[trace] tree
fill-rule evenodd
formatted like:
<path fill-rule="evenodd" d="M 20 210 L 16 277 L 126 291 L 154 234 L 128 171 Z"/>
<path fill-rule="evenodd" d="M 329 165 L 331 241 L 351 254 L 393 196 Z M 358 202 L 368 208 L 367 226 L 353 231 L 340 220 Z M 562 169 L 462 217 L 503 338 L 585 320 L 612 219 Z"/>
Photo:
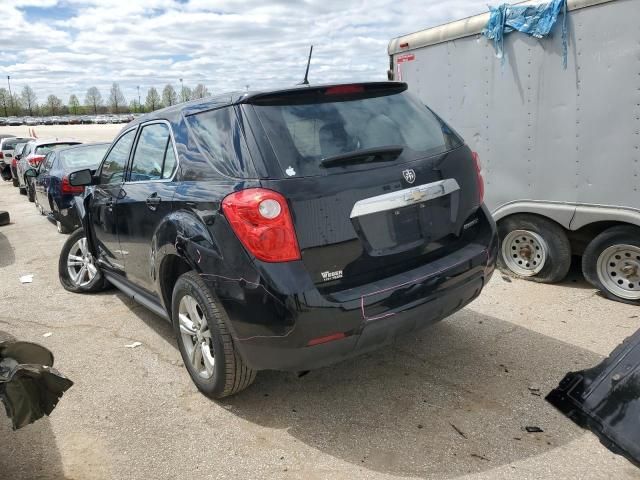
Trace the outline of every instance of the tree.
<path fill-rule="evenodd" d="M 102 105 L 103 100 L 99 91 L 96 87 L 90 87 L 87 91 L 85 98 L 85 105 L 93 110 L 95 115 L 97 113 L 98 107 Z"/>
<path fill-rule="evenodd" d="M 146 109 L 151 112 L 157 110 L 161 105 L 161 100 L 157 90 L 152 86 L 148 91 L 147 96 L 145 102 Z"/>
<path fill-rule="evenodd" d="M 9 95 L 8 90 L 4 88 L 0 88 L 0 106 L 4 111 L 4 115 L 5 117 L 9 116 L 8 114 L 8 110 L 10 106 L 10 99 Z"/>
<path fill-rule="evenodd" d="M 52 94 L 47 97 L 47 99 L 46 103 L 49 113 L 52 115 L 56 115 L 59 110 L 61 109 L 62 105 L 62 101 L 56 96 Z"/>
<path fill-rule="evenodd" d="M 181 100 L 182 102 L 186 102 L 192 99 L 193 99 L 193 94 L 191 88 L 187 87 L 183 87 L 182 89 L 181 96 Z"/>
<path fill-rule="evenodd" d="M 72 114 L 77 115 L 80 104 L 79 100 L 75 94 L 72 94 L 69 99 L 68 103 L 69 109 L 74 113 Z"/>
<path fill-rule="evenodd" d="M 119 86 L 115 81 L 111 87 L 109 97 L 109 103 L 112 109 L 112 112 L 117 114 L 120 106 L 126 105 L 126 101 L 124 96 L 121 91 Z"/>
<path fill-rule="evenodd" d="M 178 98 L 177 94 L 175 90 L 171 84 L 167 84 L 163 89 L 162 98 L 163 103 L 166 107 L 174 105 L 178 103 Z"/>
<path fill-rule="evenodd" d="M 199 99 L 204 98 L 210 96 L 210 94 L 207 88 L 202 84 L 198 84 L 193 90 L 191 98 L 194 99 Z"/>
<path fill-rule="evenodd" d="M 129 105 L 129 111 L 131 112 L 138 113 L 142 112 L 142 106 L 139 104 L 137 99 L 135 99 L 131 101 Z"/>
<path fill-rule="evenodd" d="M 29 86 L 25 85 L 22 90 L 21 95 L 22 104 L 26 107 L 28 111 L 30 116 L 33 116 L 33 112 L 34 108 L 37 108 L 37 97 L 33 89 Z"/>

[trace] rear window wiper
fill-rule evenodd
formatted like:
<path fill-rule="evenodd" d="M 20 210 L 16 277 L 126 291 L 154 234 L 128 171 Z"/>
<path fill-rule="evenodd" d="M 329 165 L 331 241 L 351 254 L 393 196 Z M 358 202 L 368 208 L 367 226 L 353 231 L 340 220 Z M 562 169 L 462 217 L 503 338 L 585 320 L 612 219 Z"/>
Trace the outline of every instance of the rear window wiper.
<path fill-rule="evenodd" d="M 389 161 L 394 160 L 400 156 L 404 149 L 404 147 L 397 145 L 391 145 L 389 146 L 377 147 L 359 150 L 323 158 L 319 165 L 324 168 L 328 168 L 352 164 Z"/>

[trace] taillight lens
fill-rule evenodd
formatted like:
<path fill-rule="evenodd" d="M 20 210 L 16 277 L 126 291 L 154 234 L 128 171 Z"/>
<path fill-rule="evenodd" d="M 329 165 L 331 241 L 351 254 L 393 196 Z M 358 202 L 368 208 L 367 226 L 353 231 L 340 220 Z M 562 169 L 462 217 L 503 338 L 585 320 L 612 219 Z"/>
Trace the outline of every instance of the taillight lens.
<path fill-rule="evenodd" d="M 43 161 L 45 157 L 43 156 L 34 156 L 28 159 L 28 163 L 33 167 L 37 166 Z"/>
<path fill-rule="evenodd" d="M 12 167 L 16 168 L 17 167 L 17 163 L 18 159 L 14 157 L 12 160 Z"/>
<path fill-rule="evenodd" d="M 4 155 L 3 152 L 0 151 L 0 159 L 4 159 Z"/>
<path fill-rule="evenodd" d="M 82 186 L 72 186 L 69 182 L 68 176 L 64 176 L 62 179 L 61 189 L 63 194 L 80 194 L 84 192 L 84 187 Z"/>
<path fill-rule="evenodd" d="M 479 156 L 477 152 L 472 152 L 472 156 L 476 172 L 479 200 L 480 204 L 482 204 L 484 200 L 484 193 L 485 189 L 484 184 L 484 180 L 481 171 L 481 166 Z"/>
<path fill-rule="evenodd" d="M 267 189 L 255 188 L 240 191 L 229 195 L 222 201 L 222 209 L 231 226 L 241 242 L 247 250 L 259 260 L 267 262 L 286 262 L 300 259 L 300 253 L 290 212 L 285 198 L 278 193 Z"/>

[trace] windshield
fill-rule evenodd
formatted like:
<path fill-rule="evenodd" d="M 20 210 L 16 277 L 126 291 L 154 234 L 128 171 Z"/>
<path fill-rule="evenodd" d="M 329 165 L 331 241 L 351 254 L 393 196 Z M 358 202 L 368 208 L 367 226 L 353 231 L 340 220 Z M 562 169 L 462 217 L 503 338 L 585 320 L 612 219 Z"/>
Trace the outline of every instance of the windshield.
<path fill-rule="evenodd" d="M 48 152 L 75 145 L 78 143 L 58 143 L 54 144 L 43 145 L 37 146 L 34 153 L 38 155 L 46 155 Z"/>
<path fill-rule="evenodd" d="M 321 166 L 322 160 L 340 155 L 359 152 L 368 149 L 393 146 L 402 148 L 402 154 L 395 161 L 400 163 L 443 153 L 462 144 L 461 140 L 423 104 L 408 92 L 387 95 L 338 101 L 299 103 L 288 105 L 255 105 L 254 107 L 283 171 L 294 172 L 296 176 L 327 175 L 327 169 Z M 336 167 L 337 171 L 358 168 L 372 168 L 371 164 L 354 164 Z"/>
<path fill-rule="evenodd" d="M 64 151 L 59 154 L 59 157 L 65 170 L 72 170 L 86 168 L 97 169 L 109 145 L 110 144 L 101 144 L 75 148 Z"/>
<path fill-rule="evenodd" d="M 14 138 L 9 140 L 5 140 L 2 144 L 2 150 L 14 150 L 15 147 L 19 144 L 31 140 L 31 138 Z"/>

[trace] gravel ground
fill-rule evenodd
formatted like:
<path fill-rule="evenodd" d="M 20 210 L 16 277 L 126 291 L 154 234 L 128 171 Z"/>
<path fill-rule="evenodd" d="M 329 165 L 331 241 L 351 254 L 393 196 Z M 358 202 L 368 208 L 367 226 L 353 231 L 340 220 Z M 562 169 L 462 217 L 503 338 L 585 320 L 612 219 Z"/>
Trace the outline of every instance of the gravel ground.
<path fill-rule="evenodd" d="M 569 371 L 592 366 L 640 326 L 638 309 L 603 299 L 575 273 L 563 285 L 547 286 L 517 280 L 507 281 L 497 274 L 477 301 L 444 322 L 378 352 L 314 372 L 300 379 L 288 373 L 262 372 L 253 386 L 238 396 L 216 403 L 198 393 L 183 366 L 170 326 L 114 290 L 95 295 L 75 295 L 62 290 L 57 277 L 58 254 L 65 237 L 7 182 L 0 183 L 0 209 L 11 212 L 12 224 L 0 228 L 0 272 L 4 289 L 0 302 L 0 330 L 18 338 L 44 344 L 56 354 L 56 366 L 75 382 L 51 416 L 14 433 L 7 418 L 0 416 L 0 477 L 10 479 L 53 479 L 284 478 L 297 479 L 494 478 L 640 478 L 640 471 L 602 447 L 592 434 L 580 430 L 528 389 L 536 386 L 545 394 Z M 38 136 L 63 135 L 87 140 L 110 139 L 122 126 L 38 127 Z M 20 284 L 19 276 L 34 273 L 33 284 Z M 544 433 L 524 433 L 524 426 L 540 426 Z M 144 345 L 133 349 L 124 346 L 138 340 Z"/>

